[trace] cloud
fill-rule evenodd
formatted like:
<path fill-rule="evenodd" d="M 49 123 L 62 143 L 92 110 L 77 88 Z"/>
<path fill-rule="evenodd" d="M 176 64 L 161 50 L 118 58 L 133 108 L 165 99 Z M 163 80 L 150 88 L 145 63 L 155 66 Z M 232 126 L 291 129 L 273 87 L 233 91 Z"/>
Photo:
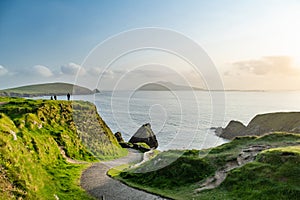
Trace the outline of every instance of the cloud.
<path fill-rule="evenodd" d="M 87 70 L 90 75 L 97 76 L 102 72 L 102 69 L 99 67 L 92 67 Z"/>
<path fill-rule="evenodd" d="M 53 74 L 51 70 L 47 67 L 42 65 L 37 65 L 32 68 L 34 74 L 39 75 L 45 77 L 51 77 Z"/>
<path fill-rule="evenodd" d="M 86 71 L 88 71 L 88 73 L 94 76 L 101 76 L 102 78 L 106 78 L 110 79 L 115 78 L 119 78 L 123 76 L 125 77 L 136 78 L 143 77 L 141 78 L 148 77 L 163 77 L 168 74 L 170 74 L 170 72 L 168 73 L 164 71 L 155 70 L 147 69 L 140 69 L 132 70 L 132 71 L 128 69 L 121 69 L 109 70 L 101 71 L 104 69 L 98 68 L 90 68 Z"/>
<path fill-rule="evenodd" d="M 103 72 L 102 72 L 101 76 L 103 76 L 105 78 L 114 78 L 115 76 L 115 74 L 123 74 L 118 72 L 118 71 L 115 72 L 111 70 L 107 70 Z"/>
<path fill-rule="evenodd" d="M 263 57 L 259 59 L 247 60 L 231 63 L 231 69 L 225 72 L 224 75 L 227 76 L 231 76 L 238 75 L 236 76 L 245 75 L 255 75 L 259 76 L 270 75 L 299 75 L 300 73 L 300 69 L 295 67 L 293 58 L 288 56 L 270 56 L 266 57 Z"/>
<path fill-rule="evenodd" d="M 132 72 L 135 74 L 139 76 L 151 77 L 158 78 L 162 77 L 162 78 L 166 76 L 167 75 L 173 74 L 176 72 L 169 70 L 168 70 L 164 68 L 163 68 L 159 70 L 157 69 L 140 69 Z"/>
<path fill-rule="evenodd" d="M 4 67 L 1 65 L 0 66 L 0 76 L 6 75 L 8 72 L 8 70 Z"/>
<path fill-rule="evenodd" d="M 63 74 L 70 75 L 76 75 L 79 71 L 80 75 L 84 75 L 86 72 L 81 66 L 75 63 L 70 62 L 68 65 L 65 65 L 61 66 L 61 71 Z"/>

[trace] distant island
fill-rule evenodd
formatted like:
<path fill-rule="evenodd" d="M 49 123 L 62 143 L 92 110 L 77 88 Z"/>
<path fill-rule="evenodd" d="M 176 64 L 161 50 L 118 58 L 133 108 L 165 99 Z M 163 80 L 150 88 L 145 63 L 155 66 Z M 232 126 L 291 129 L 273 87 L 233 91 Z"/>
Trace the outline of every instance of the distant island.
<path fill-rule="evenodd" d="M 178 85 L 171 82 L 165 82 L 159 81 L 161 82 L 149 83 L 148 83 L 138 88 L 139 91 L 188 91 L 192 90 L 199 91 L 219 91 L 236 92 L 267 92 L 264 90 L 244 90 L 226 89 L 209 89 L 191 86 L 182 85 Z"/>
<path fill-rule="evenodd" d="M 180 90 L 184 91 L 187 90 L 199 90 L 203 91 L 206 89 L 195 87 L 186 86 L 182 85 L 178 85 L 171 82 L 157 82 L 155 83 L 149 83 L 144 85 L 139 88 L 138 89 L 138 90 L 143 91 L 167 91 Z"/>
<path fill-rule="evenodd" d="M 0 90 L 0 96 L 21 97 L 34 97 L 39 96 L 66 95 L 68 92 L 72 95 L 85 95 L 98 93 L 101 92 L 97 89 L 91 90 L 87 88 L 80 86 L 72 84 L 66 83 L 61 83 L 57 82 L 59 83 L 51 83 L 39 84 L 23 86 L 19 87 Z"/>

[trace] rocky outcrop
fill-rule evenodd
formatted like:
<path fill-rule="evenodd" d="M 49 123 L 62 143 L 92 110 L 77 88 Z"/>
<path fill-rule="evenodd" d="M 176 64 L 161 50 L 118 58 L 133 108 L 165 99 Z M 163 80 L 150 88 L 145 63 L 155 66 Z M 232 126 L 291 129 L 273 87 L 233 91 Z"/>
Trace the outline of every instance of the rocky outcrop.
<path fill-rule="evenodd" d="M 93 92 L 94 94 L 101 93 L 99 89 L 94 89 Z"/>
<path fill-rule="evenodd" d="M 217 128 L 216 133 L 217 135 L 226 139 L 232 139 L 238 136 L 249 136 L 253 135 L 258 136 L 262 135 L 266 133 L 278 131 L 287 132 L 300 133 L 300 112 L 280 112 L 276 113 L 261 114 L 254 117 L 246 127 L 241 122 L 235 121 L 230 121 L 226 128 Z"/>
<path fill-rule="evenodd" d="M 158 142 L 154 133 L 153 132 L 149 123 L 142 125 L 137 131 L 131 138 L 128 142 L 133 144 L 136 143 L 145 143 L 151 148 L 157 148 L 158 146 Z"/>
<path fill-rule="evenodd" d="M 116 132 L 114 135 L 119 143 L 124 143 L 124 140 L 120 132 Z"/>
<path fill-rule="evenodd" d="M 242 133 L 246 130 L 246 126 L 243 124 L 241 122 L 232 120 L 233 121 L 230 121 L 228 125 L 224 129 L 220 128 L 218 128 L 216 129 L 216 133 L 217 135 L 227 139 L 237 137 L 235 136 L 240 136 L 240 133 Z"/>
<path fill-rule="evenodd" d="M 135 142 L 139 140 L 132 140 L 134 141 L 133 143 L 129 141 L 129 142 L 124 141 L 123 137 L 122 136 L 121 132 L 116 132 L 114 135 L 117 140 L 122 148 L 128 148 L 135 149 L 141 152 L 146 152 L 151 150 L 152 149 L 149 145 L 144 142 Z M 151 127 L 150 128 L 151 130 Z"/>

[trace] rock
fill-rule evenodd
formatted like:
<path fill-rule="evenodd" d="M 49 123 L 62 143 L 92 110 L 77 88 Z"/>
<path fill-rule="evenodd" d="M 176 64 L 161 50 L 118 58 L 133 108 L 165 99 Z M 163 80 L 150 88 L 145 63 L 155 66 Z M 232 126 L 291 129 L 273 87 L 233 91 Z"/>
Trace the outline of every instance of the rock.
<path fill-rule="evenodd" d="M 240 122 L 236 121 L 232 121 L 223 129 L 216 129 L 215 131 L 217 135 L 226 139 L 232 139 L 239 136 L 260 136 L 267 133 L 274 132 L 285 132 L 300 133 L 300 112 L 280 112 L 276 113 L 271 113 L 256 115 L 250 122 L 246 127 Z"/>
<path fill-rule="evenodd" d="M 237 136 L 239 136 L 244 130 L 245 132 L 246 126 L 241 123 L 242 122 L 232 120 L 232 121 L 228 122 L 230 123 L 224 128 L 226 129 L 216 129 L 216 133 L 217 135 L 227 139 L 232 139 Z"/>
<path fill-rule="evenodd" d="M 96 89 L 93 90 L 94 95 L 95 94 L 100 93 L 100 90 L 96 88 Z"/>
<path fill-rule="evenodd" d="M 114 135 L 119 143 L 124 143 L 124 139 L 122 138 L 122 134 L 120 132 L 116 132 Z"/>
<path fill-rule="evenodd" d="M 222 134 L 223 130 L 223 128 L 221 127 L 219 127 L 215 129 L 215 133 L 218 137 L 219 136 Z"/>
<path fill-rule="evenodd" d="M 154 133 L 153 132 L 149 123 L 142 125 L 137 131 L 131 138 L 129 141 L 129 142 L 134 144 L 135 143 L 145 143 L 151 148 L 157 148 L 158 146 L 158 142 Z"/>

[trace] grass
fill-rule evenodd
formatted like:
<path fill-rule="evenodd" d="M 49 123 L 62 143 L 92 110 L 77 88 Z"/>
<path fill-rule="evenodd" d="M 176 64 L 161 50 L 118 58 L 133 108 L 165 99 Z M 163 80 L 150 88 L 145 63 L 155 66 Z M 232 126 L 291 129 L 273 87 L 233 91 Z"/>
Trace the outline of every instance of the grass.
<path fill-rule="evenodd" d="M 226 195 L 229 198 L 239 197 L 243 199 L 298 199 L 300 195 L 300 176 L 299 178 L 300 170 L 300 146 L 289 146 L 287 147 L 283 147 L 266 150 L 260 153 L 255 161 L 247 164 L 240 168 L 234 170 L 230 172 L 227 178 L 218 189 L 210 191 L 205 194 L 208 196 L 213 195 L 213 192 L 217 190 L 218 192 L 227 191 Z"/>
<path fill-rule="evenodd" d="M 50 182 L 50 184 L 46 186 L 44 190 L 45 192 L 41 195 L 43 198 L 49 196 L 50 198 L 52 194 L 56 194 L 59 198 L 60 199 L 94 199 L 88 195 L 80 188 L 79 183 L 79 179 L 81 174 L 83 170 L 87 168 L 89 165 L 74 165 L 63 163 L 61 163 L 56 166 L 48 169 L 47 168 L 47 173 L 51 175 L 52 179 Z"/>
<path fill-rule="evenodd" d="M 1 195 L 0 199 L 55 199 L 55 195 L 61 199 L 92 199 L 79 187 L 79 179 L 82 171 L 90 165 L 84 164 L 80 165 L 67 163 L 61 154 L 60 148 L 64 149 L 67 156 L 73 159 L 90 162 L 111 159 L 126 155 L 127 151 L 121 148 L 108 127 L 98 114 L 93 104 L 86 102 L 78 102 L 39 100 L 29 100 L 18 98 L 14 98 L 0 97 L 0 102 L 6 102 L 0 106 L 0 189 Z M 15 140 L 13 135 L 17 136 Z"/>
<path fill-rule="evenodd" d="M 300 180 L 299 176 L 300 172 L 300 135 L 298 134 L 280 132 L 258 137 L 240 137 L 230 142 L 214 148 L 205 150 L 172 150 L 161 153 L 151 160 L 136 168 L 123 171 L 114 174 L 115 178 L 131 186 L 174 199 L 279 199 L 297 199 L 300 195 Z M 230 172 L 224 182 L 218 188 L 197 193 L 193 191 L 200 186 L 201 181 L 214 174 L 216 170 L 221 169 L 229 161 L 235 160 L 242 149 L 245 149 L 253 145 L 269 145 L 273 147 L 269 150 L 265 150 L 258 155 L 255 161 L 235 169 Z"/>
<path fill-rule="evenodd" d="M 119 176 L 122 171 L 126 170 L 131 166 L 128 164 L 122 164 L 122 165 L 115 167 L 114 167 L 110 169 L 109 170 L 107 173 L 107 175 L 111 177 L 115 177 Z"/>

